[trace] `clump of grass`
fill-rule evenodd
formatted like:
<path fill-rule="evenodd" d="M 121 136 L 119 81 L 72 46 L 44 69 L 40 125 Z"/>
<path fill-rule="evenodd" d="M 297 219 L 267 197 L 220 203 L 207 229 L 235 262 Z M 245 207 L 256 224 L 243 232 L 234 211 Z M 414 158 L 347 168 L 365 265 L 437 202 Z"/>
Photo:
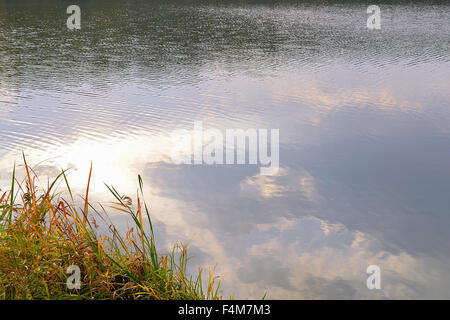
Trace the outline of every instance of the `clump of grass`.
<path fill-rule="evenodd" d="M 134 224 L 125 234 L 121 234 L 113 224 L 107 224 L 110 231 L 103 235 L 99 234 L 94 216 L 99 217 L 107 223 L 105 209 L 99 212 L 88 200 L 91 172 L 89 176 L 82 210 L 75 206 L 71 190 L 67 181 L 66 172 L 62 171 L 52 183 L 48 183 L 46 191 L 38 194 L 35 184 L 37 177 L 33 170 L 28 166 L 24 157 L 26 177 L 23 183 L 16 182 L 15 167 L 12 176 L 11 190 L 7 192 L 0 192 L 0 299 L 222 299 L 218 294 L 220 284 L 212 269 L 207 280 L 207 287 L 204 291 L 201 269 L 196 277 L 188 276 L 186 272 L 187 259 L 186 246 L 180 243 L 176 243 L 171 253 L 166 255 L 159 254 L 156 249 L 153 228 L 147 206 L 143 198 L 143 183 L 140 176 L 135 210 L 131 205 L 131 198 L 121 196 L 113 186 L 107 186 L 115 200 L 109 207 L 130 216 Z M 67 268 L 72 265 L 79 266 L 81 273 L 81 289 L 69 289 L 67 285 Z M 56 195 L 55 186 L 63 182 L 71 200 L 70 202 Z M 149 225 L 146 233 L 144 223 L 146 219 Z"/>

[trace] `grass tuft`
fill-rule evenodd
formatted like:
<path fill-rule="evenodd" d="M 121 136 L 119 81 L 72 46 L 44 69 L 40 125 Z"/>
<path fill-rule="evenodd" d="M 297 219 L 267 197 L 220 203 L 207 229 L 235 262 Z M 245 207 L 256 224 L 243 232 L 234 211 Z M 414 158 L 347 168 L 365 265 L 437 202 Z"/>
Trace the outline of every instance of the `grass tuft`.
<path fill-rule="evenodd" d="M 177 241 L 170 254 L 160 255 L 156 248 L 152 224 L 148 208 L 144 200 L 142 177 L 138 177 L 139 187 L 134 210 L 131 204 L 131 198 L 121 196 L 116 188 L 106 185 L 115 199 L 108 207 L 115 211 L 129 215 L 135 224 L 124 234 L 119 232 L 115 225 L 107 221 L 107 215 L 102 205 L 102 211 L 97 210 L 88 200 L 92 166 L 89 175 L 84 201 L 83 210 L 75 206 L 67 178 L 66 171 L 62 171 L 47 187 L 44 192 L 39 193 L 35 183 L 37 177 L 33 170 L 28 166 L 24 157 L 26 177 L 22 184 L 16 181 L 16 165 L 13 170 L 11 188 L 9 192 L 0 192 L 0 299 L 167 299 L 184 300 L 222 299 L 219 295 L 220 280 L 214 274 L 214 269 L 210 271 L 205 291 L 201 269 L 196 277 L 188 276 L 186 270 L 188 258 L 185 245 Z M 65 272 L 72 265 L 78 266 L 81 272 L 81 289 L 68 289 L 67 282 L 71 275 Z M 56 195 L 54 188 L 60 180 L 65 181 L 64 191 L 70 193 L 70 202 Z M 100 235 L 95 217 L 100 218 L 111 231 Z M 148 225 L 148 233 L 144 224 L 146 218 Z"/>

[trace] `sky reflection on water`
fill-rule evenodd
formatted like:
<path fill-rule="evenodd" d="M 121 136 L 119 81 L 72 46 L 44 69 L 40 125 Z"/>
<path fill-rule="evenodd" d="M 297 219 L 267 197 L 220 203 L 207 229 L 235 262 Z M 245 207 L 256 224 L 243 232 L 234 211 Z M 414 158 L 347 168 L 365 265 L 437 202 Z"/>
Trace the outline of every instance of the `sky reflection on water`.
<path fill-rule="evenodd" d="M 449 211 L 450 157 L 449 69 L 450 10 L 449 6 L 385 6 L 381 31 L 374 34 L 365 28 L 365 7 L 360 5 L 340 6 L 199 5 L 139 7 L 133 1 L 118 1 L 104 10 L 100 4 L 88 3 L 82 31 L 71 35 L 54 17 L 59 8 L 52 6 L 50 12 L 28 5 L 20 8 L 11 3 L 1 6 L 0 23 L 0 188 L 7 189 L 14 160 L 19 161 L 22 150 L 43 175 L 55 176 L 60 168 L 73 168 L 69 181 L 75 190 L 85 186 L 91 159 L 94 163 L 92 197 L 101 201 L 109 200 L 103 182 L 114 185 L 125 194 L 135 195 L 138 173 L 143 176 L 159 245 L 167 250 L 175 240 L 190 241 L 193 267 L 217 265 L 217 273 L 225 278 L 224 295 L 260 298 L 267 289 L 269 298 L 450 298 L 450 220 Z M 280 172 L 275 176 L 261 176 L 257 165 L 188 166 L 172 164 L 170 134 L 173 129 L 192 129 L 195 120 L 210 128 L 280 128 Z M 366 268 L 373 263 L 382 268 L 382 291 L 366 289 Z M 127 224 L 119 214 L 112 219 Z"/>

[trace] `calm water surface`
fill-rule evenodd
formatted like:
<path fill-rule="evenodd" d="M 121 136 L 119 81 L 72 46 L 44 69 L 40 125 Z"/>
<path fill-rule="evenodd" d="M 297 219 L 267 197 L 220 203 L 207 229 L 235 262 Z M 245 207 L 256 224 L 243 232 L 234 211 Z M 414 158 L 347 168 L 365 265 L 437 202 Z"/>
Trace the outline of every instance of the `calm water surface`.
<path fill-rule="evenodd" d="M 73 168 L 68 180 L 79 191 L 86 183 L 91 159 L 94 164 L 92 195 L 100 201 L 112 200 L 102 182 L 111 183 L 125 194 L 135 195 L 138 174 L 142 174 L 160 248 L 165 251 L 177 240 L 190 241 L 193 268 L 217 266 L 217 273 L 224 277 L 223 296 L 261 298 L 266 290 L 269 298 L 450 298 L 450 5 L 381 5 L 382 27 L 378 32 L 366 29 L 367 4 L 336 5 L 245 3 L 210 4 L 145 1 L 81 1 L 82 29 L 72 33 L 65 27 L 67 2 L 0 1 L 0 188 L 7 190 L 13 163 L 20 160 L 22 150 L 42 177 L 55 176 L 60 168 Z M 213 166 L 174 165 L 170 158 L 171 146 L 167 137 L 175 129 L 193 129 L 194 121 L 202 121 L 206 128 L 280 128 L 280 170 L 276 176 L 261 176 L 257 165 Z M 366 289 L 367 265 L 379 265 L 382 271 L 382 290 Z M 125 218 L 117 214 L 114 219 L 126 226 Z"/>

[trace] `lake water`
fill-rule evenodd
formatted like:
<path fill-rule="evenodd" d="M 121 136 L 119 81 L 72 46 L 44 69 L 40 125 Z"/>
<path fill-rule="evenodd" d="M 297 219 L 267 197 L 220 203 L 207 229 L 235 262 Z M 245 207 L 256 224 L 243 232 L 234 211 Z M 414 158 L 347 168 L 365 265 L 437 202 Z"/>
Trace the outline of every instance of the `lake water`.
<path fill-rule="evenodd" d="M 326 4 L 286 2 L 283 6 L 261 1 L 233 2 L 81 1 L 81 29 L 70 31 L 66 26 L 68 2 L 0 1 L 0 188 L 7 190 L 14 161 L 20 162 L 22 150 L 41 176 L 55 176 L 60 168 L 73 168 L 68 180 L 79 194 L 86 183 L 91 159 L 93 163 L 92 197 L 102 202 L 112 200 L 103 183 L 111 184 L 125 194 L 136 195 L 138 173 L 143 176 L 147 199 L 155 224 L 157 245 L 167 251 L 176 240 L 189 241 L 192 268 L 217 266 L 216 272 L 224 278 L 223 295 L 241 298 L 261 298 L 267 290 L 268 298 L 450 298 L 450 5 L 407 4 L 381 5 L 381 30 L 367 29 L 367 4 Z M 193 129 L 194 121 L 202 121 L 207 128 L 280 129 L 280 169 L 276 175 L 261 175 L 257 165 L 176 165 L 169 156 L 173 147 L 167 137 L 175 129 Z M 368 290 L 366 268 L 377 264 L 381 270 L 381 290 Z M 117 214 L 112 218 L 126 225 L 124 218 Z"/>

